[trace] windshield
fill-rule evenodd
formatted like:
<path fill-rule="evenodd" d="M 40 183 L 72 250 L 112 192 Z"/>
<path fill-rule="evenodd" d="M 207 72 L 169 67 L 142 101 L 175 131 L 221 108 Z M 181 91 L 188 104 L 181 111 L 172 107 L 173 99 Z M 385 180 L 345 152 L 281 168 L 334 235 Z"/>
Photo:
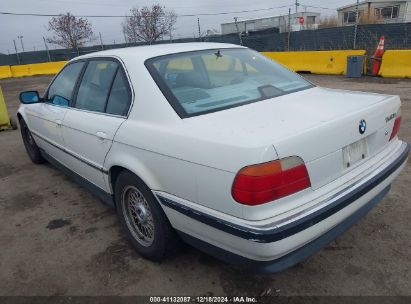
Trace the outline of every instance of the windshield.
<path fill-rule="evenodd" d="M 301 77 L 262 55 L 249 49 L 243 48 L 219 49 L 190 52 L 169 55 L 153 58 L 146 61 L 146 65 L 157 84 L 172 106 L 181 117 L 189 117 L 221 110 L 276 97 L 312 87 L 312 85 Z"/>

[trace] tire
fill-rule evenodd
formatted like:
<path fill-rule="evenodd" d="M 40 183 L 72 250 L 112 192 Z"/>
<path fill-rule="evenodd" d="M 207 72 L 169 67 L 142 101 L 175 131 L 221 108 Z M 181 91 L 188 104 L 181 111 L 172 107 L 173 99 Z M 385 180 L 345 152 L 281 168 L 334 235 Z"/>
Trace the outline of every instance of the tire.
<path fill-rule="evenodd" d="M 171 226 L 164 212 L 151 191 L 140 178 L 128 171 L 122 171 L 117 179 L 115 186 L 115 197 L 116 207 L 119 218 L 129 240 L 138 253 L 150 260 L 159 262 L 163 260 L 168 256 L 176 252 L 180 245 L 180 241 L 174 230 Z"/>
<path fill-rule="evenodd" d="M 21 135 L 23 140 L 24 145 L 29 156 L 32 162 L 36 164 L 41 164 L 45 162 L 45 160 L 41 154 L 41 153 L 27 125 L 23 119 L 21 119 L 20 122 Z"/>
<path fill-rule="evenodd" d="M 18 126 L 15 120 L 11 118 L 10 119 L 10 124 L 13 130 L 17 130 L 18 128 Z"/>

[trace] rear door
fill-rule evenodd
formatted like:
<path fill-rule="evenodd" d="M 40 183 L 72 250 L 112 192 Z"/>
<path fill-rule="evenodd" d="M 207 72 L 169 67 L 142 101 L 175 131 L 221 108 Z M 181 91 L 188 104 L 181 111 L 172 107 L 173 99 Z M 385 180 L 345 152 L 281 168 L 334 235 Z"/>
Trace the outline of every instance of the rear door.
<path fill-rule="evenodd" d="M 109 58 L 93 59 L 88 61 L 81 81 L 78 86 L 77 92 L 73 106 L 68 109 L 63 122 L 62 133 L 67 152 L 67 159 L 68 167 L 103 190 L 108 191 L 102 174 L 108 174 L 103 166 L 105 158 L 112 144 L 115 134 L 120 126 L 126 119 L 131 102 L 131 91 L 128 80 L 121 64 L 116 60 Z"/>
<path fill-rule="evenodd" d="M 51 156 L 61 162 L 63 162 L 64 156 L 64 145 L 62 137 L 61 128 L 62 122 L 66 114 L 69 105 L 73 98 L 75 87 L 85 63 L 83 62 L 77 62 L 66 65 L 63 69 L 54 79 L 47 91 L 44 97 L 44 102 L 26 107 L 26 113 L 28 117 L 28 124 L 33 134 L 35 135 L 36 143 Z"/>

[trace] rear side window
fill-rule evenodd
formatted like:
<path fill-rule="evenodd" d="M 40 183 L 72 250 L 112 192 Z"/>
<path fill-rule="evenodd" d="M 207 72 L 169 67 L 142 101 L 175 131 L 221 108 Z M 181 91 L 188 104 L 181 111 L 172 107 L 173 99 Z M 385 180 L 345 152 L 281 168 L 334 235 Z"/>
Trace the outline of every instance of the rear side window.
<path fill-rule="evenodd" d="M 128 82 L 124 73 L 121 69 L 118 69 L 117 73 L 114 80 L 111 90 L 106 109 L 106 113 L 117 115 L 125 116 L 127 114 L 130 104 L 131 98 L 131 94 L 128 86 Z"/>
<path fill-rule="evenodd" d="M 47 96 L 47 100 L 52 103 L 58 105 L 67 106 L 70 104 L 75 86 L 78 78 L 85 63 L 83 62 L 79 62 L 70 64 L 63 69 L 55 79 L 49 88 Z"/>
<path fill-rule="evenodd" d="M 118 65 L 116 62 L 107 60 L 108 61 L 90 61 L 87 67 L 79 88 L 76 100 L 75 107 L 81 109 L 98 112 L 104 112 L 106 103 L 114 77 L 118 69 Z"/>

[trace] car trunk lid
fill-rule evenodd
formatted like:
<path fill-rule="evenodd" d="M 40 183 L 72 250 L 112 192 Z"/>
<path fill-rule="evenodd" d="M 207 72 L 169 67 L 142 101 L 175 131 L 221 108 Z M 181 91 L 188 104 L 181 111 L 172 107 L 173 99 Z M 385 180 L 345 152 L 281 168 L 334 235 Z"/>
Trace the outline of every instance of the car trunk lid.
<path fill-rule="evenodd" d="M 393 124 L 395 119 L 386 120 L 398 111 L 400 104 L 399 98 L 395 96 L 321 88 L 317 87 L 310 89 L 255 103 L 190 119 L 195 130 L 205 119 L 208 123 L 207 136 L 212 136 L 240 146 L 263 146 L 267 144 L 273 145 L 279 158 L 284 158 L 295 155 L 301 157 L 306 164 L 310 176 L 312 189 L 315 189 L 331 181 L 382 150 L 388 144 Z M 360 132 L 360 122 L 366 123 L 364 132 Z M 363 161 L 361 152 L 365 153 Z"/>

